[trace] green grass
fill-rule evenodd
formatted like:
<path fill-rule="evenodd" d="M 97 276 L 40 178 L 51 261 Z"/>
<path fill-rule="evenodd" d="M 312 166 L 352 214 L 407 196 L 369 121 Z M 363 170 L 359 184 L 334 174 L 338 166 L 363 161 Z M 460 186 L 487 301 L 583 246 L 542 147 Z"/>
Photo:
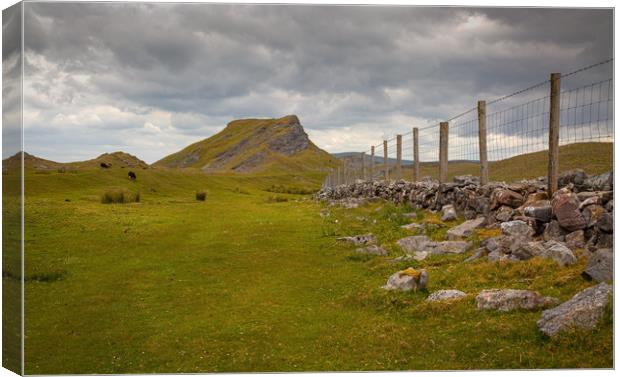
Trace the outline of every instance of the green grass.
<path fill-rule="evenodd" d="M 566 300 L 578 291 L 593 284 L 580 277 L 586 259 L 565 270 L 545 260 L 533 260 L 519 264 L 458 263 L 468 255 L 432 257 L 422 262 L 394 263 L 388 259 L 401 254 L 394 241 L 412 233 L 399 227 L 409 221 L 402 215 L 412 208 L 375 202 L 353 210 L 321 206 L 306 195 L 277 193 L 287 201 L 269 201 L 273 194 L 263 189 L 273 186 L 319 188 L 323 174 L 206 175 L 196 170 L 144 169 L 135 183 L 127 180 L 124 169 L 92 169 L 73 173 L 26 174 L 26 303 L 26 374 L 37 374 L 253 371 L 306 371 L 612 367 L 612 320 L 609 314 L 601 326 L 591 333 L 578 332 L 556 339 L 543 338 L 535 327 L 540 312 L 493 313 L 476 311 L 472 298 L 479 289 L 499 287 L 528 288 Z M 379 288 L 391 273 L 409 266 L 430 270 L 429 291 L 445 288 L 461 289 L 471 295 L 455 305 L 427 304 L 423 292 L 413 294 L 386 292 Z M 358 256 L 351 246 L 336 240 L 337 236 L 373 232 L 389 252 L 389 257 Z M 102 205 L 99 195 L 111 186 L 141 193 L 140 202 L 126 205 Z M 437 222 L 436 215 L 418 212 L 416 221 Z M 209 197 L 204 203 L 194 200 L 195 192 L 208 189 Z M 11 205 L 12 195 L 4 195 L 4 203 Z M 443 237 L 439 230 L 432 237 Z"/>

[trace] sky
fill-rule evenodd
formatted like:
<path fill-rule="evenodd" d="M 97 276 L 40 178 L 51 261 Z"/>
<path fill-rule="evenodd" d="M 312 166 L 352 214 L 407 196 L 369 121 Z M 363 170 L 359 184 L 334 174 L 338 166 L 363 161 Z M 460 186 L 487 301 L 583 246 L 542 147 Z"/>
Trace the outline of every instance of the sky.
<path fill-rule="evenodd" d="M 550 72 L 565 72 L 613 57 L 611 10 L 576 9 L 444 8 L 351 6 L 106 3 L 26 3 L 24 18 L 24 106 L 25 150 L 38 156 L 61 162 L 89 159 L 106 152 L 123 150 L 151 163 L 190 144 L 219 132 L 231 120 L 242 118 L 271 118 L 296 113 L 313 142 L 329 152 L 362 151 L 388 137 L 453 116 L 473 107 L 479 99 L 493 99 L 547 79 Z M 17 47 L 4 42 L 3 73 Z"/>

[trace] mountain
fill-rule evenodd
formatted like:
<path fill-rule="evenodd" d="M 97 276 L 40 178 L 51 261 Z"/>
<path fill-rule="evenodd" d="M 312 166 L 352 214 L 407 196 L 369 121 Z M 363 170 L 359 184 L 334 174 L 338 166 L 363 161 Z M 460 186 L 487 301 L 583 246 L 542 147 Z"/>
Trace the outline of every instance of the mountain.
<path fill-rule="evenodd" d="M 199 168 L 206 172 L 282 172 L 316 170 L 324 170 L 336 164 L 337 160 L 333 156 L 317 147 L 309 138 L 296 115 L 290 115 L 277 119 L 241 119 L 230 122 L 222 131 L 213 136 L 190 145 L 179 152 L 170 155 L 156 162 L 153 166 L 173 168 Z"/>
<path fill-rule="evenodd" d="M 30 168 L 44 170 L 53 169 L 57 169 L 63 166 L 64 164 L 40 158 L 25 152 L 24 153 L 24 168 Z M 21 153 L 19 152 L 3 160 L 2 163 L 3 170 L 7 170 L 16 168 L 20 167 L 21 163 Z"/>

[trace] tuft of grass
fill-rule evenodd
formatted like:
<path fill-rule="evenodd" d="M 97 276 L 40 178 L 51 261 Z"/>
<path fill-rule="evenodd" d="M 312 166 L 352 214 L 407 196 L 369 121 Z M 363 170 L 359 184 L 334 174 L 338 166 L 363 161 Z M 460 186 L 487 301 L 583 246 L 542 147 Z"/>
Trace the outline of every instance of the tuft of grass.
<path fill-rule="evenodd" d="M 128 190 L 124 189 L 107 189 L 101 196 L 101 203 L 105 204 L 120 203 L 120 204 L 136 202 L 140 202 L 140 196 L 139 192 L 132 192 Z"/>
<path fill-rule="evenodd" d="M 195 193 L 195 197 L 197 201 L 205 201 L 207 197 L 207 191 L 205 190 L 201 190 L 203 191 L 198 191 Z"/>
<path fill-rule="evenodd" d="M 267 198 L 267 202 L 271 203 L 275 203 L 288 202 L 289 199 L 287 197 L 281 196 L 270 196 Z"/>

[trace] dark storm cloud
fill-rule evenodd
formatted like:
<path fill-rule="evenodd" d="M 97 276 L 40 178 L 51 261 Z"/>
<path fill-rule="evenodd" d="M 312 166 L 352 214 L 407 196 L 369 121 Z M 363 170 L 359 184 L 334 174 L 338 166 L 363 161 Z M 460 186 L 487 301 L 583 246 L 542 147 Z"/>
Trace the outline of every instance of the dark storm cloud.
<path fill-rule="evenodd" d="M 86 126 L 105 145 L 105 127 L 122 129 L 145 142 L 131 145 L 135 152 L 151 161 L 196 139 L 209 136 L 231 119 L 243 117 L 263 117 L 297 113 L 317 144 L 332 151 L 365 148 L 385 134 L 407 131 L 411 126 L 447 118 L 473 106 L 477 98 L 493 98 L 544 79 L 550 71 L 562 72 L 612 56 L 612 12 L 608 10 L 379 7 L 169 4 L 26 3 L 25 22 L 27 90 L 26 105 L 34 110 L 28 119 L 34 124 L 57 127 L 57 138 Z M 359 137 L 354 142 L 345 134 L 353 129 Z M 130 147 L 119 143 L 118 148 Z"/>

